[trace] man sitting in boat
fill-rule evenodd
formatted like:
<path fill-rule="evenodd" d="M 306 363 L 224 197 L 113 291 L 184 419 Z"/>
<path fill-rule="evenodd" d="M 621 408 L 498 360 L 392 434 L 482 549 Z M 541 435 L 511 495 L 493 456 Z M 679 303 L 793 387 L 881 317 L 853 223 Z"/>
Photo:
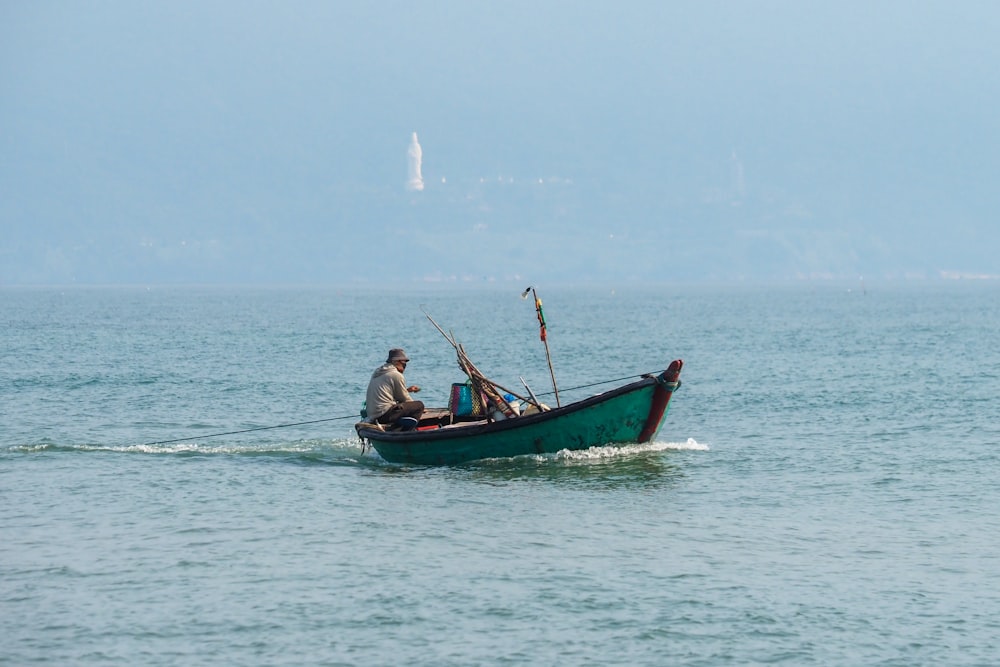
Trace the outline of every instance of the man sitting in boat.
<path fill-rule="evenodd" d="M 408 430 L 415 427 L 424 410 L 423 402 L 411 399 L 410 393 L 420 392 L 420 387 L 415 385 L 406 387 L 403 372 L 409 360 L 403 349 L 394 348 L 389 351 L 386 363 L 374 370 L 368 386 L 366 396 L 367 418 L 369 422 L 399 427 Z"/>

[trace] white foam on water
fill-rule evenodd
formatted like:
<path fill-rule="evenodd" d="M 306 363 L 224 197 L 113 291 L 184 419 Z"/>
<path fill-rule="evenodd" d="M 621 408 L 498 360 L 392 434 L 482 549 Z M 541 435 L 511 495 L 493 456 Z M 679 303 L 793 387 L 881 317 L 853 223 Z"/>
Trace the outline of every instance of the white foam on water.
<path fill-rule="evenodd" d="M 693 438 L 689 438 L 684 442 L 654 442 L 653 444 L 665 450 L 671 449 L 676 450 L 709 451 L 711 447 L 707 444 L 698 442 Z"/>
<path fill-rule="evenodd" d="M 597 460 L 633 456 L 638 454 L 674 450 L 708 451 L 710 447 L 706 444 L 698 443 L 694 438 L 690 438 L 685 442 L 660 442 L 656 441 L 642 444 L 597 446 L 584 450 L 562 450 L 556 454 L 556 459 L 567 460 Z"/>
<path fill-rule="evenodd" d="M 135 453 L 157 455 L 195 454 L 204 455 L 278 454 L 308 454 L 333 449 L 353 450 L 360 449 L 360 444 L 354 440 L 309 440 L 285 443 L 253 444 L 249 443 L 208 445 L 196 442 L 183 442 L 164 444 L 107 445 L 103 444 L 84 444 L 62 445 L 50 444 L 24 445 L 13 448 L 18 451 L 31 453 L 56 450 L 65 451 L 124 453 Z"/>

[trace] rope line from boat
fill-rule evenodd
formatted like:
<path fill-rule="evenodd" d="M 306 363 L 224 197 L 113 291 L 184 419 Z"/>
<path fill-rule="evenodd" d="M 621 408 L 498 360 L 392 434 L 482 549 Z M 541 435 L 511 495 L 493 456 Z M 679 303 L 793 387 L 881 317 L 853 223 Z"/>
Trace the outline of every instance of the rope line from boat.
<path fill-rule="evenodd" d="M 201 434 L 179 438 L 145 443 L 141 446 L 151 446 L 169 444 L 200 439 L 219 437 L 269 430 L 302 426 L 348 419 L 359 419 L 359 415 L 355 414 L 275 425 L 208 434 Z M 606 384 L 620 382 L 637 378 L 648 377 L 652 374 L 647 373 L 613 379 L 572 387 L 562 391 L 572 391 L 590 388 Z M 555 393 L 554 391 L 538 393 L 538 395 L 550 395 Z"/>
<path fill-rule="evenodd" d="M 606 384 L 622 382 L 628 380 L 650 377 L 654 377 L 654 373 L 641 373 L 643 374 L 634 375 L 613 379 L 600 381 L 589 384 L 581 385 L 562 390 L 563 392 L 567 392 L 590 388 Z M 555 391 L 551 391 L 547 392 L 541 392 L 536 395 L 542 396 L 553 395 Z"/>
<path fill-rule="evenodd" d="M 259 427 L 247 429 L 225 432 L 185 437 L 146 443 L 142 446 L 149 446 L 175 443 L 195 439 L 218 437 L 267 430 L 299 426 L 308 425 L 346 419 L 357 419 L 360 417 L 356 414 L 300 422 Z"/>

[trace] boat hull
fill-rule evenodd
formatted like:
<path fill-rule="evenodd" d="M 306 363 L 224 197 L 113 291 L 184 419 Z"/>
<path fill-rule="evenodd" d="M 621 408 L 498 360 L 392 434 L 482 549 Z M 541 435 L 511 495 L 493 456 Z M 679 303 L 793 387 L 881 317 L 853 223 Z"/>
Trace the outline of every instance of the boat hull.
<path fill-rule="evenodd" d="M 647 442 L 655 436 L 667 411 L 671 396 L 678 386 L 682 361 L 676 360 L 662 373 L 583 400 L 541 413 L 488 423 L 452 426 L 425 431 L 385 432 L 363 423 L 356 425 L 359 436 L 371 444 L 385 460 L 396 463 L 424 465 L 450 465 L 478 459 L 511 457 L 520 455 L 553 453 L 564 450 L 579 450 L 602 445 Z"/>

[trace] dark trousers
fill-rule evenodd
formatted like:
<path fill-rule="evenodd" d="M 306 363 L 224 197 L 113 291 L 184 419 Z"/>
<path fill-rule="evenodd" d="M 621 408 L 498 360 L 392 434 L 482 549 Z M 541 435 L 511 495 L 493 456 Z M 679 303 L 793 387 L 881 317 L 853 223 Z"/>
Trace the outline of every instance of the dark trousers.
<path fill-rule="evenodd" d="M 424 406 L 423 402 L 410 400 L 405 402 L 397 403 L 385 413 L 376 419 L 376 423 L 385 424 L 392 424 L 404 417 L 413 417 L 419 420 L 424 410 Z"/>

